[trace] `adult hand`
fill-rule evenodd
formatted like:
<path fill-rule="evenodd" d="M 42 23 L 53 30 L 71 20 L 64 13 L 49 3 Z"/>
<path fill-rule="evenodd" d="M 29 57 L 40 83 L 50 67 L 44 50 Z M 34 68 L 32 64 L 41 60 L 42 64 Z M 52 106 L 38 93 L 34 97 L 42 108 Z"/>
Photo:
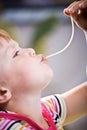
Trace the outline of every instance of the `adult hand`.
<path fill-rule="evenodd" d="M 76 1 L 71 4 L 65 9 L 64 8 L 64 13 L 69 16 L 73 16 L 72 17 L 77 25 L 78 26 L 82 29 L 82 30 L 87 32 L 87 0 L 79 0 L 81 1 Z"/>

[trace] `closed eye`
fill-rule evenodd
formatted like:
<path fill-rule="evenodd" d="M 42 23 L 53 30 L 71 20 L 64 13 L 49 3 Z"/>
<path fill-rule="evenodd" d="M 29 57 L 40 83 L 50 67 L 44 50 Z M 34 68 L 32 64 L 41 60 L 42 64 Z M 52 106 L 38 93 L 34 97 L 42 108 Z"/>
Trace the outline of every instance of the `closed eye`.
<path fill-rule="evenodd" d="M 18 57 L 19 50 L 18 51 L 17 50 L 13 56 L 14 59 L 17 55 Z"/>

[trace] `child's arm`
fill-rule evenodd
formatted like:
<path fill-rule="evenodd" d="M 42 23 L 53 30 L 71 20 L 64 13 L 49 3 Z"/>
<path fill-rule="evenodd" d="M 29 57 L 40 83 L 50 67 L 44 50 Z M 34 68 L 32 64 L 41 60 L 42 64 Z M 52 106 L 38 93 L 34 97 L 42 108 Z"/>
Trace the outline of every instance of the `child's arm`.
<path fill-rule="evenodd" d="M 72 17 L 79 28 L 80 27 L 85 33 L 86 39 L 87 41 L 87 0 L 82 0 L 80 1 L 76 1 L 71 4 L 65 9 L 64 8 L 64 13 L 69 16 L 73 16 Z"/>
<path fill-rule="evenodd" d="M 63 99 L 64 98 L 66 104 L 67 110 L 67 115 L 66 119 L 64 123 L 64 125 L 76 120 L 86 115 L 87 113 L 87 82 L 84 83 L 69 91 L 63 94 L 62 95 Z M 64 13 L 69 16 L 73 16 L 72 17 L 77 26 L 81 28 L 84 31 L 86 38 L 87 41 L 87 0 L 82 0 L 80 1 L 76 1 L 74 2 L 68 7 L 64 10 Z"/>
<path fill-rule="evenodd" d="M 83 116 L 87 114 L 87 82 L 84 83 L 78 86 L 72 90 L 62 95 L 64 97 L 67 107 L 67 117 L 65 121 L 65 125 L 66 124 L 77 119 L 78 119 Z M 81 28 L 84 31 L 86 38 L 87 41 L 87 0 L 79 0 L 81 1 L 76 1 L 69 5 L 64 11 L 65 14 L 69 16 L 73 16 L 72 17 L 77 26 Z"/>
<path fill-rule="evenodd" d="M 67 114 L 66 119 L 64 123 L 64 125 L 65 125 L 82 117 L 86 115 L 87 113 L 87 82 L 86 82 L 82 84 L 67 92 L 61 95 L 64 99 L 66 104 L 67 110 Z"/>

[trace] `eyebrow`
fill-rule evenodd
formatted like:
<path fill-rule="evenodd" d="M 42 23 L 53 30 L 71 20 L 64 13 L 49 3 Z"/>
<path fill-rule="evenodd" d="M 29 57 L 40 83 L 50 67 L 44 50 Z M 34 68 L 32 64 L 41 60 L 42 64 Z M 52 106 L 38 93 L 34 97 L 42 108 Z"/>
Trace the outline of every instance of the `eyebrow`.
<path fill-rule="evenodd" d="M 13 51 L 17 50 L 19 48 L 18 44 L 14 43 L 13 44 L 9 44 L 7 50 L 7 54 L 10 49 Z"/>
<path fill-rule="evenodd" d="M 13 51 L 14 51 L 18 48 L 20 48 L 18 44 L 16 44 L 16 43 L 13 39 L 13 43 L 11 40 L 12 43 L 8 42 L 10 43 L 8 44 L 3 43 L 1 49 L 2 50 L 3 48 L 3 54 L 1 55 L 8 55 L 9 53 L 9 51 L 13 53 Z M 5 39 L 4 38 L 4 40 L 5 40 Z"/>

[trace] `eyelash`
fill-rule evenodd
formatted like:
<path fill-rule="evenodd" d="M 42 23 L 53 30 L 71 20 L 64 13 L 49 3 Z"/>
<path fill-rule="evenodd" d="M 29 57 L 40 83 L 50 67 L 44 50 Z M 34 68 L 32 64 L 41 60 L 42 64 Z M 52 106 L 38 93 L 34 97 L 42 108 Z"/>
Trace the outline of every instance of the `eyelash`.
<path fill-rule="evenodd" d="M 14 59 L 17 55 L 18 56 L 19 51 L 16 51 L 13 57 Z"/>

